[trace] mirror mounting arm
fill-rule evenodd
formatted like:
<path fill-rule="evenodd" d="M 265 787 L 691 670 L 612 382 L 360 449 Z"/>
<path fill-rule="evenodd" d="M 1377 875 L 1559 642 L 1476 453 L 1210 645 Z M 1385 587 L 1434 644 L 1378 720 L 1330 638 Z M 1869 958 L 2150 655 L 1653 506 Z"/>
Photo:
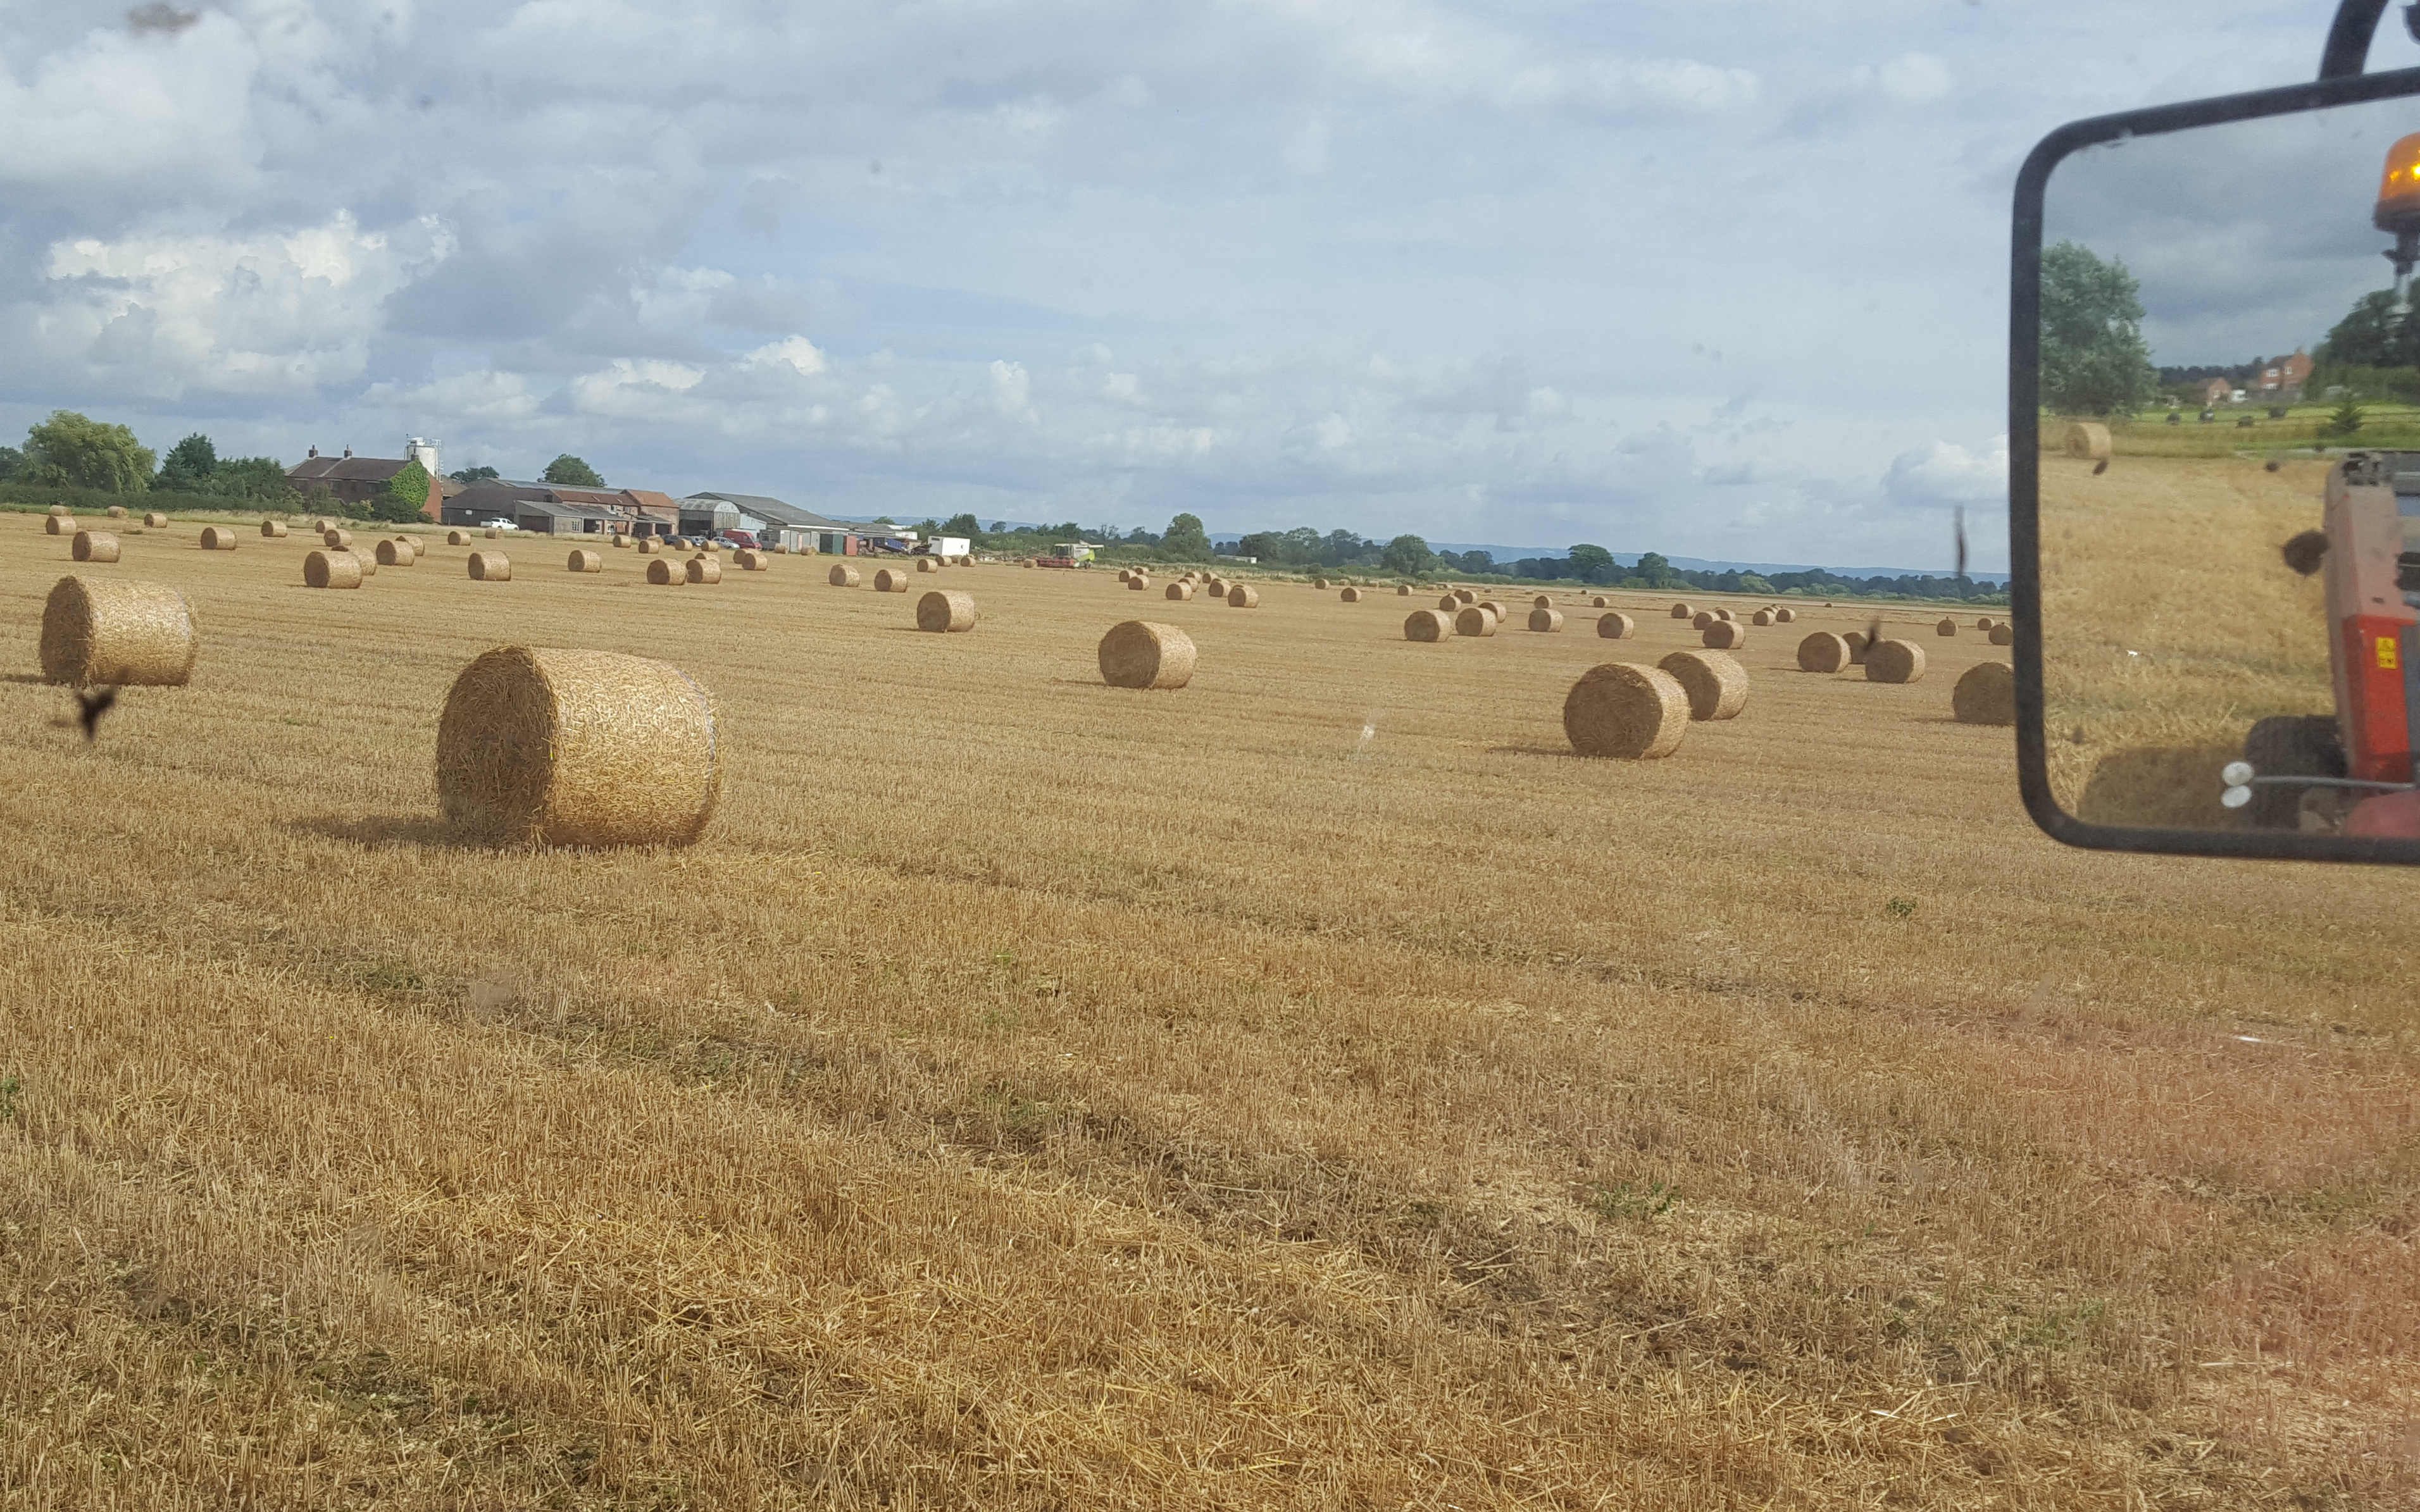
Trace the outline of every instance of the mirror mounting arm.
<path fill-rule="evenodd" d="M 2359 76 L 2366 70 L 2366 54 L 2388 0 L 2341 0 L 2328 33 L 2318 76 L 2320 81 Z M 2406 29 L 2420 41 L 2420 0 L 2404 7 Z"/>

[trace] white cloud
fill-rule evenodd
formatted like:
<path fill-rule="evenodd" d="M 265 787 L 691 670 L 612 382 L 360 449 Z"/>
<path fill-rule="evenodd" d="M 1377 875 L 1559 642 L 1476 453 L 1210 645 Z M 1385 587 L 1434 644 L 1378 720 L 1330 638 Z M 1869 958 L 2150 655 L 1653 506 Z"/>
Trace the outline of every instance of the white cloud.
<path fill-rule="evenodd" d="M 2005 435 L 1996 438 L 1990 447 L 1975 452 L 1954 442 L 1935 440 L 1895 456 L 1881 482 L 1884 493 L 1900 503 L 2004 502 L 2008 492 L 2009 441 Z"/>
<path fill-rule="evenodd" d="M 369 402 L 405 414 L 420 426 L 440 419 L 458 419 L 504 425 L 526 421 L 537 413 L 542 400 L 522 375 L 484 370 L 453 375 L 405 390 L 390 384 L 374 385 L 364 397 Z"/>
<path fill-rule="evenodd" d="M 116 192 L 173 187 L 183 195 L 206 187 L 239 192 L 252 177 L 262 149 L 247 101 L 259 60 L 244 29 L 228 16 L 212 10 L 174 34 L 139 35 L 117 27 L 91 30 L 70 45 L 35 59 L 27 80 L 0 67 L 0 184 L 59 192 L 85 199 Z"/>
<path fill-rule="evenodd" d="M 1879 65 L 1861 65 L 1853 75 L 1854 82 L 1861 88 L 1870 88 L 1897 102 L 1909 104 L 1927 102 L 1947 96 L 1956 81 L 1943 59 L 1928 54 L 1911 52 Z"/>
<path fill-rule="evenodd" d="M 744 355 L 741 365 L 753 368 L 771 369 L 786 367 L 801 377 L 814 377 L 825 374 L 830 366 L 827 356 L 803 335 L 793 335 L 783 340 L 756 348 Z"/>
<path fill-rule="evenodd" d="M 635 419 L 695 418 L 696 411 L 686 406 L 674 409 L 669 402 L 701 383 L 707 375 L 704 367 L 664 360 L 617 358 L 605 369 L 577 376 L 569 386 L 573 408 L 587 414 Z"/>
<path fill-rule="evenodd" d="M 1027 371 L 1022 363 L 995 360 L 989 367 L 994 407 L 1004 416 L 1020 419 L 1035 419 L 1031 401 L 1031 381 Z"/>

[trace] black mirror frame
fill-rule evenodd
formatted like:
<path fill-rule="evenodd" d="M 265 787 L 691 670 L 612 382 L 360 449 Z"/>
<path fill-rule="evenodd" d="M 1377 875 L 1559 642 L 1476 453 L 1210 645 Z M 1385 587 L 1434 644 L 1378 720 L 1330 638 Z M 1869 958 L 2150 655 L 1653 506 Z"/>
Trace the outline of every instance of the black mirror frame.
<path fill-rule="evenodd" d="M 2048 784 L 2040 586 L 2040 273 L 2045 190 L 2055 165 L 2080 149 L 2126 138 L 2420 94 L 2420 69 L 2407 69 L 2172 104 L 2070 122 L 2046 135 L 2028 155 L 2018 176 L 2014 197 L 2010 285 L 2009 461 L 2011 604 L 2019 778 L 2024 808 L 2037 825 L 2051 838 L 2080 848 L 2180 855 L 2420 865 L 2420 841 L 2350 838 L 2283 832 L 2120 827 L 2088 823 L 2060 809 Z"/>

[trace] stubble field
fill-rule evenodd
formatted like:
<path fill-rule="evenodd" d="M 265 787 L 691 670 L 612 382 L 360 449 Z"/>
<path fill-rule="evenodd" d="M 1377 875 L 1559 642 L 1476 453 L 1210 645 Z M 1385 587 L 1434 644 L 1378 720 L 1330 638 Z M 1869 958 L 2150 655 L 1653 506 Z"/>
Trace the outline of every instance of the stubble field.
<path fill-rule="evenodd" d="M 812 557 L 707 587 L 646 588 L 628 551 L 594 578 L 561 571 L 563 546 L 515 543 L 515 581 L 475 584 L 445 546 L 349 594 L 302 588 L 299 538 L 200 553 L 194 524 L 129 535 L 120 575 L 184 587 L 206 637 L 192 687 L 130 690 L 87 748 L 65 691 L 34 682 L 39 608 L 68 552 L 29 517 L 0 520 L 0 1501 L 48 1506 L 1503 1507 L 2409 1505 L 2420 1488 L 2420 1121 L 2408 967 L 2419 932 L 2400 873 L 2086 856 L 2039 839 L 2017 808 L 2009 733 L 1949 720 L 1954 676 L 1992 648 L 1901 608 L 1931 667 L 1910 687 L 1795 672 L 1797 637 L 1869 622 L 1849 606 L 1749 635 L 1749 706 L 1653 764 L 1574 759 L 1559 728 L 1562 691 L 1597 661 L 1652 660 L 1696 638 L 1637 594 L 1638 639 L 1609 643 L 1575 607 L 1562 633 L 1406 644 L 1404 600 L 1269 584 L 1256 611 L 1123 591 L 1110 574 L 954 568 L 985 617 L 968 636 L 913 632 L 914 597 L 830 588 Z M 435 821 L 432 747 L 445 687 L 469 657 L 499 642 L 589 646 L 674 660 L 716 695 L 729 769 L 707 839 L 681 853 L 566 854 L 457 847 Z M 1184 625 L 1202 649 L 1192 687 L 1151 695 L 1102 687 L 1092 654 L 1108 625 L 1137 615 Z"/>

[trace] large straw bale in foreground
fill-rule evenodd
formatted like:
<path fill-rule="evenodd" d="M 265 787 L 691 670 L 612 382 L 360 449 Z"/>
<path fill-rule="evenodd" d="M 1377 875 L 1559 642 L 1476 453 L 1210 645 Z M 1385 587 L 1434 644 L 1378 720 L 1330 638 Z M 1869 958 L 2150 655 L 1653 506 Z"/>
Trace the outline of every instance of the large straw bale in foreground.
<path fill-rule="evenodd" d="M 120 543 L 114 533 L 80 529 L 71 540 L 71 560 L 82 563 L 117 563 L 120 559 Z"/>
<path fill-rule="evenodd" d="M 1453 627 L 1453 622 L 1443 609 L 1425 609 L 1413 611 L 1407 618 L 1404 625 L 1405 640 L 1418 642 L 1438 642 L 1447 639 Z"/>
<path fill-rule="evenodd" d="M 1127 621 L 1113 626 L 1099 642 L 1098 662 L 1104 681 L 1114 687 L 1146 689 L 1171 689 L 1186 687 L 1197 667 L 1197 650 L 1187 632 L 1176 626 L 1142 621 Z"/>
<path fill-rule="evenodd" d="M 1497 616 L 1484 608 L 1473 604 L 1465 606 L 1454 615 L 1453 624 L 1455 633 L 1460 636 L 1479 638 L 1491 637 L 1497 634 L 1500 623 Z"/>
<path fill-rule="evenodd" d="M 1591 668 L 1568 691 L 1563 712 L 1564 730 L 1575 750 L 1584 756 L 1658 760 L 1672 753 L 1681 744 L 1691 721 L 1688 696 L 1680 683 L 1667 671 L 1636 664 L 1611 663 Z"/>
<path fill-rule="evenodd" d="M 1532 632 L 1548 633 L 1560 632 L 1565 617 L 1561 611 L 1546 607 L 1532 608 L 1528 617 L 1528 627 Z"/>
<path fill-rule="evenodd" d="M 2007 663 L 1987 661 L 1976 664 L 1962 676 L 1953 687 L 1953 716 L 1959 723 L 2009 726 L 2015 723 L 2013 669 Z"/>
<path fill-rule="evenodd" d="M 1630 639 L 1636 631 L 1636 621 L 1629 615 L 1617 611 L 1602 614 L 1597 621 L 1597 633 L 1601 639 Z"/>
<path fill-rule="evenodd" d="M 1745 646 L 1746 640 L 1745 625 L 1733 621 L 1720 621 L 1703 630 L 1701 643 L 1708 648 L 1719 650 L 1734 650 Z"/>
<path fill-rule="evenodd" d="M 1804 639 L 1797 648 L 1797 665 L 1801 671 L 1826 674 L 1837 673 L 1851 664 L 1849 644 L 1839 634 L 1817 631 Z"/>
<path fill-rule="evenodd" d="M 238 537 L 233 528 L 213 525 L 204 527 L 199 535 L 199 547 L 206 550 L 233 550 L 237 548 Z"/>
<path fill-rule="evenodd" d="M 1920 680 L 1925 671 L 1926 657 L 1922 648 L 1914 642 L 1885 639 L 1874 642 L 1867 648 L 1864 662 L 1869 681 L 1891 684 L 1910 684 Z"/>
<path fill-rule="evenodd" d="M 854 588 L 861 584 L 861 576 L 857 568 L 835 564 L 828 574 L 828 582 L 832 586 Z"/>
<path fill-rule="evenodd" d="M 322 550 L 309 552 L 303 562 L 303 574 L 306 587 L 317 589 L 358 589 L 364 579 L 361 562 L 352 552 Z"/>
<path fill-rule="evenodd" d="M 1749 689 L 1748 673 L 1735 659 L 1719 651 L 1677 651 L 1661 659 L 1660 669 L 1674 678 L 1685 691 L 1691 718 L 1698 720 L 1725 720 L 1735 717 L 1743 710 Z"/>
<path fill-rule="evenodd" d="M 448 822 L 485 841 L 573 846 L 689 844 L 704 832 L 720 796 L 720 738 L 711 701 L 692 678 L 667 663 L 602 651 L 503 647 L 478 656 L 458 675 L 446 700 L 438 734 L 437 782 L 441 810 Z"/>
<path fill-rule="evenodd" d="M 919 630 L 939 633 L 963 633 L 972 629 L 976 622 L 976 609 L 971 595 L 966 592 L 935 590 L 922 595 L 916 608 L 916 620 Z"/>
<path fill-rule="evenodd" d="M 2112 456 L 2112 444 L 2110 433 L 2106 425 L 2099 423 L 2083 422 L 2069 424 L 2064 434 L 2063 447 L 2066 456 L 2104 462 Z"/>
<path fill-rule="evenodd" d="M 60 579 L 47 597 L 40 634 L 39 656 L 44 680 L 75 686 L 182 686 L 188 681 L 199 649 L 197 630 L 188 602 L 177 589 L 162 584 L 133 580 L 70 578 Z"/>
<path fill-rule="evenodd" d="M 1260 594 L 1255 586 L 1237 582 L 1227 591 L 1226 598 L 1230 607 L 1240 609 L 1257 609 L 1260 604 Z"/>
<path fill-rule="evenodd" d="M 568 555 L 566 565 L 569 572 L 576 574 L 597 574 L 602 572 L 604 560 L 600 552 L 584 548 L 575 548 Z"/>
<path fill-rule="evenodd" d="M 492 581 L 505 581 L 511 579 L 511 565 L 507 556 L 500 550 L 473 551 L 468 561 L 468 575 L 473 580 Z"/>

